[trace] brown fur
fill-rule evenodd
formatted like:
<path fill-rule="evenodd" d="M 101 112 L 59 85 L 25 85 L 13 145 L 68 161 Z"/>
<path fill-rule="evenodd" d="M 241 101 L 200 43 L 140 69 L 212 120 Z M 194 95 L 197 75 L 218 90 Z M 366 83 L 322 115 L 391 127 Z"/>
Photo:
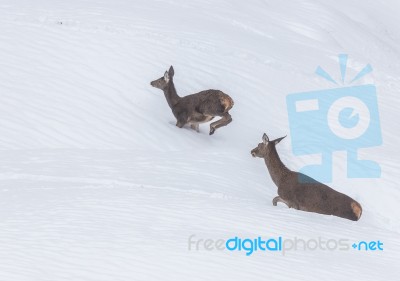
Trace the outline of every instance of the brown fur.
<path fill-rule="evenodd" d="M 263 142 L 251 151 L 252 156 L 263 158 L 265 162 L 272 179 L 278 188 L 278 196 L 273 199 L 273 205 L 277 206 L 277 202 L 284 202 L 289 208 L 329 215 L 333 215 L 344 218 L 356 221 L 361 217 L 362 211 L 361 205 L 353 199 L 348 196 L 333 189 L 328 186 L 313 179 L 303 174 L 289 170 L 281 161 L 276 149 L 276 144 L 280 142 L 284 137 L 271 141 L 270 142 L 266 134 L 263 137 Z"/>
<path fill-rule="evenodd" d="M 172 65 L 169 70 L 165 72 L 164 76 L 151 82 L 152 86 L 163 90 L 166 99 L 173 113 L 177 120 L 176 126 L 180 128 L 187 124 L 190 124 L 192 129 L 198 131 L 198 125 L 212 120 L 216 116 L 220 116 L 222 118 L 210 124 L 210 136 L 214 133 L 216 129 L 228 125 L 232 120 L 232 119 L 228 111 L 233 107 L 234 103 L 232 98 L 228 95 L 218 90 L 207 90 L 194 94 L 182 97 L 178 96 L 173 82 L 174 70 Z"/>

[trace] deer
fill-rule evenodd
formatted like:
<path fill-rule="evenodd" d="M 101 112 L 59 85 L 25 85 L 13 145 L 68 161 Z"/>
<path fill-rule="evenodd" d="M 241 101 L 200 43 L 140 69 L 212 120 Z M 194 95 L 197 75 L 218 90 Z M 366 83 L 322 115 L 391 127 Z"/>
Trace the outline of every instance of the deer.
<path fill-rule="evenodd" d="M 254 157 L 264 158 L 264 160 L 272 180 L 278 188 L 278 195 L 272 201 L 274 207 L 279 202 L 286 204 L 289 208 L 293 208 L 298 210 L 328 215 L 332 215 L 350 220 L 357 221 L 361 218 L 362 208 L 358 202 L 346 195 L 337 191 L 326 185 L 302 173 L 292 171 L 285 166 L 277 153 L 276 146 L 284 137 L 279 138 L 270 141 L 267 135 L 264 133 L 261 143 L 255 148 L 251 150 L 251 155 Z"/>
<path fill-rule="evenodd" d="M 180 128 L 184 127 L 188 123 L 192 129 L 199 132 L 199 124 L 209 122 L 216 116 L 218 116 L 222 118 L 210 124 L 210 128 L 209 135 L 213 135 L 218 128 L 228 125 L 232 120 L 229 110 L 233 107 L 234 103 L 233 99 L 228 95 L 219 90 L 215 90 L 211 89 L 202 91 L 197 93 L 181 97 L 177 93 L 173 80 L 174 74 L 174 70 L 173 66 L 170 66 L 169 70 L 160 78 L 151 82 L 150 85 L 163 91 L 168 104 L 177 121 L 176 126 Z"/>

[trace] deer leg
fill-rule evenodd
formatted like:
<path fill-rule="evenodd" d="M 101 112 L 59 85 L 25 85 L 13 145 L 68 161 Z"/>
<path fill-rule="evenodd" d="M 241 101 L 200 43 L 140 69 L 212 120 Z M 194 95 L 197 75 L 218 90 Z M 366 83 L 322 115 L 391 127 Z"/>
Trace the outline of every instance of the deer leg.
<path fill-rule="evenodd" d="M 299 206 L 297 204 L 283 200 L 280 196 L 276 196 L 273 200 L 272 203 L 273 201 L 273 206 L 277 206 L 277 203 L 280 202 L 286 204 L 288 207 L 289 208 L 299 209 Z"/>
<path fill-rule="evenodd" d="M 176 124 L 177 127 L 182 128 L 185 124 L 181 122 L 178 121 Z"/>
<path fill-rule="evenodd" d="M 199 124 L 198 123 L 196 124 L 192 124 L 190 125 L 191 129 L 192 129 L 199 133 Z"/>
<path fill-rule="evenodd" d="M 223 114 L 221 119 L 210 124 L 210 135 L 214 134 L 215 130 L 218 128 L 228 125 L 232 120 L 231 115 L 227 112 L 223 113 Z"/>
<path fill-rule="evenodd" d="M 179 112 L 176 117 L 177 121 L 176 126 L 180 128 L 182 128 L 187 124 L 188 120 L 187 113 L 184 111 L 180 112 Z"/>
<path fill-rule="evenodd" d="M 293 202 L 292 201 L 289 205 L 289 208 L 293 208 L 299 210 L 300 210 L 299 205 Z"/>
<path fill-rule="evenodd" d="M 280 202 L 284 203 L 285 204 L 289 207 L 288 203 L 282 199 L 281 198 L 280 196 L 276 196 L 273 200 L 272 203 L 273 201 L 273 206 L 277 206 L 277 203 Z"/>

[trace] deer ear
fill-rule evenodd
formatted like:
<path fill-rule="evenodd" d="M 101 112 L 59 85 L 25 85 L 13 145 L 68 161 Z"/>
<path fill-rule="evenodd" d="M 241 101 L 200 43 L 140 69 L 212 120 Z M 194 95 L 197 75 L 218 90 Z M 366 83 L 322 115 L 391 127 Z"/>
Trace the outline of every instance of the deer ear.
<path fill-rule="evenodd" d="M 268 136 L 264 133 L 262 139 L 264 144 L 265 144 L 269 142 L 269 140 Z"/>
<path fill-rule="evenodd" d="M 170 77 L 173 77 L 174 75 L 174 69 L 172 65 L 171 65 L 168 72 Z"/>
<path fill-rule="evenodd" d="M 164 79 L 167 83 L 169 81 L 170 77 L 168 71 L 166 71 L 164 75 Z"/>
<path fill-rule="evenodd" d="M 274 141 L 275 146 L 277 144 L 283 139 L 287 136 L 285 136 L 280 138 L 279 138 L 275 140 Z"/>

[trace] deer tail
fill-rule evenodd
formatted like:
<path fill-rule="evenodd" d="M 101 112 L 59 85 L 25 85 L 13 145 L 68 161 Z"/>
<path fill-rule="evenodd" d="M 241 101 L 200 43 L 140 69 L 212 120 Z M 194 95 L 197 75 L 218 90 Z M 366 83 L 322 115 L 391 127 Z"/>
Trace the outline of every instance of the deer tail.
<path fill-rule="evenodd" d="M 360 204 L 358 202 L 354 201 L 352 203 L 351 201 L 351 206 L 353 213 L 355 216 L 356 220 L 359 220 L 362 214 L 362 208 Z"/>

